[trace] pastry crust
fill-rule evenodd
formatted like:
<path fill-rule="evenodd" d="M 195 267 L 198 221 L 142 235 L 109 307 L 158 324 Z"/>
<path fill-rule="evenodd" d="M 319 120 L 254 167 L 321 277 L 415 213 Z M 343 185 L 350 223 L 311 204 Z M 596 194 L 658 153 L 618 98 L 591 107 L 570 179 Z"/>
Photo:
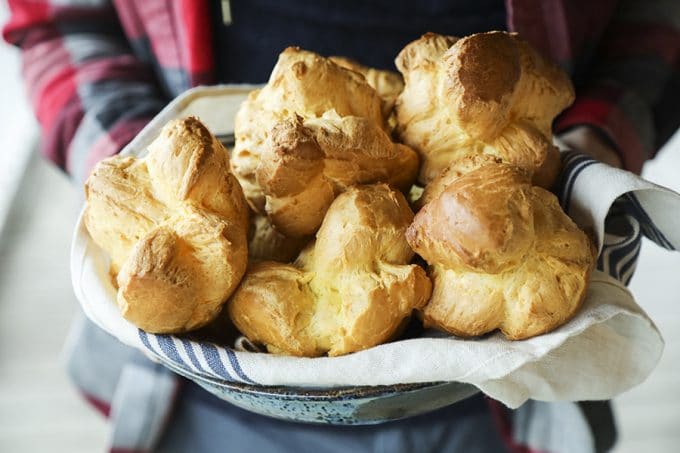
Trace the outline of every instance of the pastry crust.
<path fill-rule="evenodd" d="M 336 356 L 364 349 L 390 340 L 414 309 L 422 308 L 430 297 L 431 284 L 422 267 L 408 264 L 414 254 L 406 241 L 404 232 L 414 217 L 403 195 L 382 184 L 350 188 L 335 199 L 326 216 L 315 241 L 304 250 L 293 265 L 273 262 L 261 262 L 251 266 L 238 289 L 227 305 L 228 314 L 240 331 L 251 340 L 265 344 L 270 351 L 310 357 L 326 354 Z"/>
<path fill-rule="evenodd" d="M 430 265 L 430 274 L 434 286 L 432 298 L 422 312 L 424 323 L 460 336 L 475 336 L 499 329 L 510 339 L 523 339 L 553 330 L 571 318 L 585 297 L 589 275 L 594 265 L 596 253 L 591 241 L 562 210 L 555 196 L 541 187 L 532 186 L 526 173 L 511 165 L 475 161 L 459 167 L 457 176 L 443 174 L 439 178 L 449 178 L 448 185 L 434 181 L 435 188 L 407 231 L 407 241 Z"/>
<path fill-rule="evenodd" d="M 574 90 L 568 77 L 556 66 L 548 62 L 515 34 L 503 32 L 487 32 L 473 35 L 460 39 L 430 33 L 407 45 L 396 58 L 396 65 L 404 77 L 405 87 L 396 104 L 397 124 L 396 132 L 401 140 L 418 151 L 423 162 L 418 179 L 423 184 L 429 183 L 451 163 L 472 155 L 487 154 L 522 168 L 532 176 L 534 184 L 549 188 L 559 172 L 559 153 L 552 143 L 551 124 L 556 115 L 573 102 Z"/>
<path fill-rule="evenodd" d="M 294 237 L 313 235 L 321 224 L 324 214 L 335 197 L 351 185 L 384 182 L 406 191 L 415 179 L 419 162 L 416 152 L 404 145 L 392 142 L 380 97 L 360 73 L 340 66 L 329 59 L 297 48 L 287 48 L 280 56 L 267 85 L 251 93 L 238 112 L 235 127 L 236 141 L 231 163 L 234 173 L 240 181 L 251 207 L 258 213 L 268 215 L 273 225 L 284 235 Z"/>
<path fill-rule="evenodd" d="M 274 261 L 286 263 L 293 261 L 307 244 L 313 240 L 313 237 L 290 238 L 285 236 L 275 229 L 268 218 L 264 215 L 252 214 L 251 219 L 250 235 L 248 246 L 248 257 L 251 262 L 258 261 Z"/>
<path fill-rule="evenodd" d="M 92 238 L 111 258 L 111 270 L 117 277 L 119 307 L 124 317 L 137 326 L 151 333 L 172 333 L 193 330 L 210 322 L 217 314 L 244 274 L 247 263 L 247 247 L 248 209 L 240 186 L 229 170 L 227 151 L 195 117 L 169 122 L 150 146 L 148 155 L 143 158 L 116 156 L 104 160 L 96 166 L 85 185 L 86 201 L 84 222 Z"/>
<path fill-rule="evenodd" d="M 340 56 L 330 56 L 330 60 L 340 66 L 363 75 L 366 81 L 376 92 L 382 101 L 382 113 L 385 118 L 390 118 L 397 98 L 402 91 L 404 87 L 403 79 L 399 73 L 387 70 L 381 70 L 365 66 L 349 58 Z"/>

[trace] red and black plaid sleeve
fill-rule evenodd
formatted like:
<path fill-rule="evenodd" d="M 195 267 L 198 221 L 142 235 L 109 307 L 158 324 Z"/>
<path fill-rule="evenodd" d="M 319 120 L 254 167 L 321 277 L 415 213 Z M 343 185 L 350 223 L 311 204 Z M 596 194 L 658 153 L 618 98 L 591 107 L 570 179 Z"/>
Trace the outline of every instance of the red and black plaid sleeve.
<path fill-rule="evenodd" d="M 45 155 L 79 181 L 83 181 L 96 162 L 119 151 L 162 107 L 166 101 L 157 86 L 157 82 L 151 68 L 134 56 L 121 29 L 116 12 L 109 1 L 73 2 L 57 2 L 30 0 L 9 0 L 11 18 L 3 30 L 4 39 L 22 49 L 23 74 L 31 104 L 42 129 L 42 149 Z"/>
<path fill-rule="evenodd" d="M 586 124 L 595 127 L 611 140 L 621 155 L 625 168 L 639 173 L 645 160 L 650 159 L 680 126 L 680 109 L 676 105 L 680 97 L 680 2 L 657 0 L 624 0 L 619 2 L 592 58 L 590 68 L 581 86 L 577 86 L 577 99 L 573 106 L 560 117 L 556 125 L 558 132 L 576 125 Z"/>

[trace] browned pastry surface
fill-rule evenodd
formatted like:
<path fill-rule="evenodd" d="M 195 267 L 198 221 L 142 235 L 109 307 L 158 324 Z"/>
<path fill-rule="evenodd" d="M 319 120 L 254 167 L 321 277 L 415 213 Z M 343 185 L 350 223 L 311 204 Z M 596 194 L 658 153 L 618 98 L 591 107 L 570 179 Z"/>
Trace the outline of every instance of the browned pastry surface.
<path fill-rule="evenodd" d="M 589 275 L 594 263 L 595 250 L 589 239 L 562 210 L 553 194 L 530 183 L 526 173 L 511 165 L 471 160 L 439 178 L 450 180 L 447 185 L 435 180 L 427 201 L 406 233 L 408 242 L 430 265 L 430 275 L 434 284 L 432 299 L 422 311 L 424 323 L 461 336 L 475 336 L 499 329 L 510 339 L 523 339 L 555 329 L 573 316 L 585 296 Z"/>
<path fill-rule="evenodd" d="M 353 187 L 337 197 L 331 206 L 313 243 L 304 250 L 293 265 L 271 262 L 263 262 L 252 265 L 227 306 L 230 317 L 241 332 L 251 340 L 265 344 L 270 351 L 310 357 L 325 354 L 336 356 L 367 348 L 390 340 L 413 310 L 422 307 L 430 297 L 431 284 L 422 267 L 408 264 L 414 254 L 406 241 L 405 232 L 413 217 L 403 195 L 383 185 Z"/>
<path fill-rule="evenodd" d="M 257 214 L 252 214 L 248 250 L 249 261 L 274 261 L 286 263 L 293 261 L 307 244 L 313 240 L 313 237 L 306 237 L 296 238 L 286 237 L 274 228 L 270 221 L 266 216 Z"/>
<path fill-rule="evenodd" d="M 389 118 L 391 114 L 397 98 L 403 89 L 404 85 L 403 80 L 400 74 L 396 72 L 387 70 L 381 70 L 365 66 L 349 58 L 340 56 L 331 56 L 329 59 L 340 66 L 362 74 L 369 85 L 374 88 L 376 92 L 382 101 L 382 109 L 384 118 Z"/>
<path fill-rule="evenodd" d="M 317 230 L 329 205 L 335 197 L 351 185 L 384 182 L 407 191 L 416 176 L 419 163 L 417 153 L 408 147 L 391 141 L 380 97 L 360 73 L 341 67 L 329 59 L 297 48 L 288 48 L 281 54 L 266 86 L 251 93 L 238 112 L 235 127 L 236 142 L 230 165 L 244 189 L 245 196 L 255 211 L 269 216 L 273 224 L 284 235 L 297 237 L 311 235 Z"/>
<path fill-rule="evenodd" d="M 423 163 L 419 177 L 420 183 L 427 184 L 451 163 L 471 155 L 488 154 L 520 167 L 532 175 L 535 184 L 548 188 L 559 171 L 559 155 L 552 143 L 551 124 L 556 115 L 573 102 L 574 94 L 570 80 L 558 67 L 549 63 L 515 34 L 503 32 L 487 32 L 473 35 L 460 39 L 430 33 L 407 45 L 396 59 L 396 66 L 404 76 L 405 87 L 396 104 L 397 132 L 402 141 L 419 152 Z"/>
<path fill-rule="evenodd" d="M 188 118 L 170 122 L 148 148 L 147 157 L 115 156 L 104 160 L 96 166 L 86 183 L 85 190 L 87 202 L 84 217 L 85 224 L 92 238 L 111 258 L 111 270 L 117 277 L 119 306 L 124 317 L 142 329 L 155 333 L 183 332 L 203 326 L 215 317 L 244 274 L 247 263 L 247 246 L 248 210 L 241 188 L 229 170 L 228 154 L 224 148 L 196 118 Z"/>

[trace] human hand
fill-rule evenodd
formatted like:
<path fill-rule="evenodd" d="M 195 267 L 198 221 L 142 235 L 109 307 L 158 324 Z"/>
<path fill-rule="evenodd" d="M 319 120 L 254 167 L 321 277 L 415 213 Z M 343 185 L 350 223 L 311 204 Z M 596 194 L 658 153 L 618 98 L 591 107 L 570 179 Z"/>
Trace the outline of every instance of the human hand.
<path fill-rule="evenodd" d="M 572 149 L 579 151 L 613 167 L 619 168 L 623 168 L 623 163 L 617 152 L 596 130 L 589 126 L 584 125 L 582 126 L 577 126 L 559 135 L 559 138 Z"/>

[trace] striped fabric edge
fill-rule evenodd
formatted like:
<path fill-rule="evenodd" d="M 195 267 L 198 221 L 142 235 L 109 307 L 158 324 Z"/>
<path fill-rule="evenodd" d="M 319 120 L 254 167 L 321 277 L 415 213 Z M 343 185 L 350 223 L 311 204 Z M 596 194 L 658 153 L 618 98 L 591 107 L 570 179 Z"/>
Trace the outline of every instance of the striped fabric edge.
<path fill-rule="evenodd" d="M 562 207 L 565 212 L 569 212 L 570 203 L 574 185 L 578 177 L 583 170 L 599 162 L 583 154 L 573 151 L 566 151 L 561 154 L 562 167 L 562 171 L 559 178 L 556 193 Z"/>
<path fill-rule="evenodd" d="M 206 342 L 200 342 L 177 337 L 172 335 L 165 335 L 151 334 L 138 329 L 139 337 L 146 350 L 162 362 L 170 363 L 189 373 L 200 377 L 204 379 L 252 384 L 258 384 L 244 372 L 234 351 L 230 348 Z"/>
<path fill-rule="evenodd" d="M 590 157 L 575 151 L 567 151 L 562 153 L 561 157 L 563 168 L 558 184 L 557 194 L 563 209 L 567 212 L 569 211 L 574 184 L 583 170 L 598 162 Z M 612 210 L 622 200 L 620 204 L 629 215 L 631 219 L 638 221 L 643 235 L 651 240 L 660 246 L 670 250 L 676 250 L 672 243 L 667 239 L 663 233 L 656 225 L 650 216 L 640 203 L 635 193 L 631 192 L 622 195 L 612 206 Z M 607 234 L 607 225 L 605 225 L 605 234 Z"/>
<path fill-rule="evenodd" d="M 623 197 L 614 202 L 605 220 L 605 234 L 603 240 L 603 247 L 597 262 L 597 268 L 627 285 L 630 281 L 635 270 L 642 242 L 642 226 L 636 217 L 628 213 L 628 201 Z"/>
<path fill-rule="evenodd" d="M 670 250 L 676 249 L 657 226 L 641 204 L 634 192 L 629 192 L 618 198 L 612 205 L 606 217 L 602 250 L 598 258 L 597 269 L 628 285 L 635 271 L 641 247 L 642 236 L 646 237 L 660 246 Z M 574 151 L 569 151 L 562 154 L 563 171 L 559 182 L 558 193 L 561 205 L 566 212 L 570 208 L 571 194 L 577 179 L 583 170 L 598 162 L 587 156 Z"/>
<path fill-rule="evenodd" d="M 668 250 L 677 250 L 674 246 L 657 226 L 651 217 L 643 207 L 634 192 L 629 192 L 621 197 L 626 199 L 626 208 L 630 215 L 640 220 L 642 232 L 646 237 L 660 246 Z"/>

